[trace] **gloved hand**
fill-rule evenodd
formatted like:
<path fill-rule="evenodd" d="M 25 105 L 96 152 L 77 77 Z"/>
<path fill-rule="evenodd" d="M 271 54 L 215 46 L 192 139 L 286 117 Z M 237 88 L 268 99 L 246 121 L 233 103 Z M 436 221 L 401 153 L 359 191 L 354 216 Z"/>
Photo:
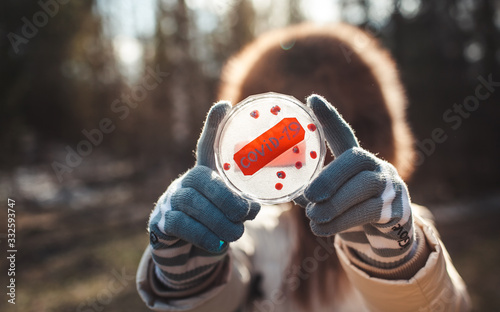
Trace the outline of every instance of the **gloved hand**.
<path fill-rule="evenodd" d="M 306 103 L 314 112 L 323 127 L 328 145 L 336 158 L 324 168 L 317 178 L 305 189 L 304 194 L 307 203 L 306 212 L 312 230 L 316 236 L 329 236 L 338 234 L 347 246 L 351 248 L 366 263 L 381 268 L 393 268 L 407 261 L 415 251 L 416 245 L 410 201 L 406 186 L 393 166 L 360 147 L 352 130 L 339 114 L 333 106 L 317 95 L 311 95 Z"/>
<path fill-rule="evenodd" d="M 224 101 L 214 105 L 210 110 L 197 146 L 197 160 L 195 166 L 171 184 L 165 193 L 161 196 L 152 213 L 149 221 L 150 241 L 152 248 L 152 256 L 156 266 L 155 271 L 156 275 L 168 288 L 179 291 L 197 288 L 206 284 L 222 264 L 228 249 L 228 243 L 236 240 L 242 236 L 244 229 L 243 222 L 254 218 L 260 209 L 260 204 L 249 201 L 237 195 L 229 189 L 215 171 L 216 167 L 213 147 L 218 125 L 230 109 L 230 105 Z"/>

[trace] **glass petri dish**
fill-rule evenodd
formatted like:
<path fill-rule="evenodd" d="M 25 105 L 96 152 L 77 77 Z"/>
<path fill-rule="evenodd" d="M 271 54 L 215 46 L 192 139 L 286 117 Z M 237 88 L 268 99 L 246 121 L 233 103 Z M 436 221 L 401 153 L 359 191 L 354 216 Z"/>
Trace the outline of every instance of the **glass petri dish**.
<path fill-rule="evenodd" d="M 317 175 L 322 168 L 326 151 L 323 131 L 313 112 L 307 106 L 291 96 L 275 93 L 265 93 L 251 96 L 234 106 L 219 126 L 214 145 L 216 164 L 219 174 L 230 188 L 243 197 L 266 204 L 273 204 L 291 201 L 302 194 L 303 190 Z"/>

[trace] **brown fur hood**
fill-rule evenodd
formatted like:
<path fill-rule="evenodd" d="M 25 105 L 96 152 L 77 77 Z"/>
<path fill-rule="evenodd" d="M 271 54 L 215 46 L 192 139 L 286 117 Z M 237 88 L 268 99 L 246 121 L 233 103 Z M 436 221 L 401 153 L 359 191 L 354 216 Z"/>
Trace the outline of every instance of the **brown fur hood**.
<path fill-rule="evenodd" d="M 229 61 L 223 70 L 218 98 L 237 103 L 250 95 L 272 91 L 291 95 L 302 101 L 312 93 L 320 94 L 333 104 L 354 129 L 362 147 L 374 153 L 393 164 L 404 179 L 408 178 L 413 170 L 413 138 L 406 121 L 405 110 L 407 101 L 394 62 L 387 51 L 382 48 L 374 37 L 355 27 L 343 24 L 320 26 L 309 24 L 302 24 L 265 33 L 249 44 Z"/>

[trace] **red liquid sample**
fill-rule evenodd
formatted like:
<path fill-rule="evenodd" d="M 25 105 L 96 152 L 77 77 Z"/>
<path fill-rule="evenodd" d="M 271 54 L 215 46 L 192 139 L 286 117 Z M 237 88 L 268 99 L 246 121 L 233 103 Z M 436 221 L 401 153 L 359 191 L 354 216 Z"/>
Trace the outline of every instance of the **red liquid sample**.
<path fill-rule="evenodd" d="M 275 186 L 275 187 L 277 190 L 281 190 L 283 187 L 284 186 L 280 183 L 277 183 Z"/>
<path fill-rule="evenodd" d="M 295 166 L 297 169 L 301 169 L 303 164 L 301 164 L 303 163 L 299 161 L 297 162 L 296 162 Z"/>
<path fill-rule="evenodd" d="M 277 172 L 277 177 L 281 179 L 285 179 L 286 177 L 286 175 L 284 171 L 281 171 Z"/>
<path fill-rule="evenodd" d="M 229 163 L 224 163 L 223 167 L 225 171 L 226 170 L 229 170 L 231 167 Z"/>
<path fill-rule="evenodd" d="M 316 159 L 317 155 L 318 154 L 314 151 L 312 151 L 311 150 L 310 155 L 312 159 Z"/>
<path fill-rule="evenodd" d="M 317 128 L 314 124 L 310 124 L 306 127 L 311 131 L 314 132 Z"/>
<path fill-rule="evenodd" d="M 273 106 L 270 111 L 271 111 L 272 114 L 277 115 L 281 110 L 281 108 L 280 107 L 276 105 L 277 106 Z"/>
<path fill-rule="evenodd" d="M 296 145 L 293 149 L 293 153 L 294 153 L 298 154 L 300 151 L 298 147 Z"/>
<path fill-rule="evenodd" d="M 251 112 L 250 115 L 252 117 L 256 119 L 259 117 L 259 114 L 258 110 L 255 110 Z"/>

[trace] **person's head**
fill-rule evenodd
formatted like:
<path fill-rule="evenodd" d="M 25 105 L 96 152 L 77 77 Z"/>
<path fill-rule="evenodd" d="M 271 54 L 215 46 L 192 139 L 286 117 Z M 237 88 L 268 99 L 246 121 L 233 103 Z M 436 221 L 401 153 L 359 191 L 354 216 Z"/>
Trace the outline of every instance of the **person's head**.
<path fill-rule="evenodd" d="M 310 24 L 303 24 L 272 31 L 260 36 L 229 60 L 222 73 L 218 99 L 229 100 L 234 104 L 251 95 L 273 91 L 293 96 L 302 101 L 313 92 L 323 96 L 335 106 L 355 131 L 362 147 L 376 154 L 381 158 L 391 162 L 398 170 L 403 179 L 408 178 L 413 170 L 413 138 L 405 119 L 406 98 L 397 73 L 396 67 L 388 52 L 381 48 L 375 38 L 354 27 L 343 24 L 331 26 L 317 26 Z"/>

